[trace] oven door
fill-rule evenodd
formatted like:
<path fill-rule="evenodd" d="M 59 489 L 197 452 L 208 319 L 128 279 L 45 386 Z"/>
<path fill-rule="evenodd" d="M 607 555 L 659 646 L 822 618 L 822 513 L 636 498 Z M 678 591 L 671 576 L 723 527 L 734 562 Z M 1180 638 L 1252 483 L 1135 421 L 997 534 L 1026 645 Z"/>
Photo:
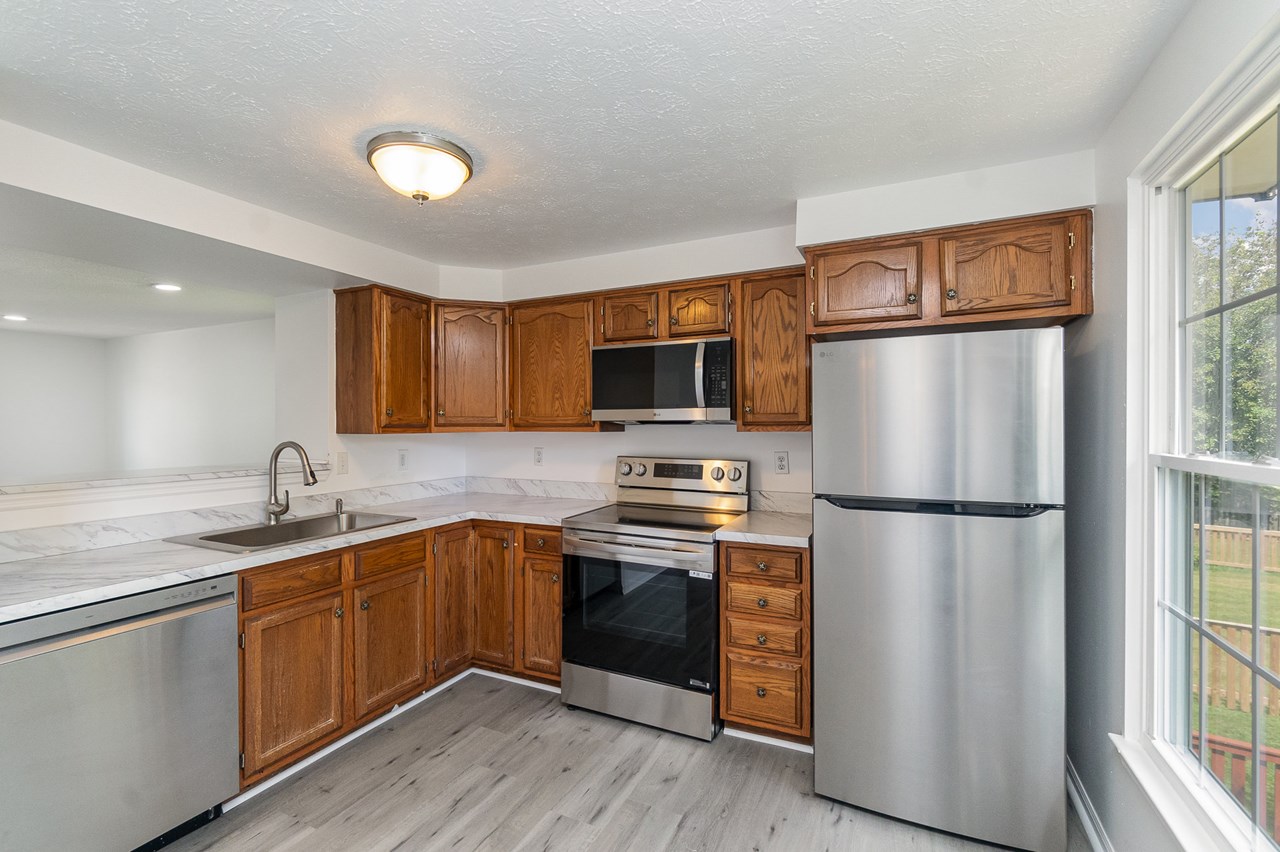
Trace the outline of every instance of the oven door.
<path fill-rule="evenodd" d="M 717 592 L 714 545 L 660 540 L 636 536 L 566 530 L 564 538 L 564 563 L 563 654 L 566 662 L 642 678 L 687 689 L 714 692 L 717 681 Z"/>

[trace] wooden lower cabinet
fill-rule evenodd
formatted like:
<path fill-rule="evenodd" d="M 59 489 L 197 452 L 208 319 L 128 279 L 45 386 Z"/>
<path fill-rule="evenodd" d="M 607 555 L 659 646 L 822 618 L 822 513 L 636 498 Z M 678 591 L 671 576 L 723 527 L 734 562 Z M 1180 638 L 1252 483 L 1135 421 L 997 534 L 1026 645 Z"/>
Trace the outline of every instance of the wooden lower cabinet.
<path fill-rule="evenodd" d="M 474 568 L 474 643 L 472 656 L 475 661 L 506 669 L 514 668 L 514 562 L 516 534 L 512 526 L 475 524 Z"/>
<path fill-rule="evenodd" d="M 425 569 L 418 568 L 357 586 L 354 592 L 352 618 L 354 635 L 353 674 L 353 691 L 354 713 L 357 718 L 364 718 L 401 696 L 410 693 L 425 683 L 427 673 L 425 631 L 426 622 Z"/>
<path fill-rule="evenodd" d="M 809 549 L 722 543 L 720 552 L 721 576 L 721 717 L 729 724 L 806 740 L 811 736 L 811 593 Z"/>
<path fill-rule="evenodd" d="M 521 672 L 559 679 L 561 666 L 562 610 L 562 587 L 561 582 L 562 560 L 543 556 L 528 556 L 523 559 L 521 570 L 522 598 L 522 648 L 520 666 Z"/>
<path fill-rule="evenodd" d="M 472 568 L 474 532 L 469 522 L 437 530 L 434 535 L 434 607 L 435 611 L 434 674 L 438 681 L 469 667 L 474 646 L 474 576 Z"/>
<path fill-rule="evenodd" d="M 243 774 L 247 778 L 289 758 L 299 756 L 304 749 L 342 728 L 345 669 L 343 592 L 337 591 L 297 603 L 287 604 L 244 619 L 242 630 L 244 641 L 243 670 Z"/>

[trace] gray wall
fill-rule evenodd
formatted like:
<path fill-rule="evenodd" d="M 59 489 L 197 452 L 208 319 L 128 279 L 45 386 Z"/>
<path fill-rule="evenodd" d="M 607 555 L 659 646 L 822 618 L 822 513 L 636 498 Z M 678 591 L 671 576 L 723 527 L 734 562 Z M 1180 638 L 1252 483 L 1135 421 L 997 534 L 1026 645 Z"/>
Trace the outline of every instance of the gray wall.
<path fill-rule="evenodd" d="M 1107 129 L 1096 151 L 1095 314 L 1067 328 L 1067 648 L 1067 752 L 1114 846 L 1121 851 L 1178 848 L 1171 834 L 1121 760 L 1108 735 L 1124 730 L 1126 539 L 1142 531 L 1126 529 L 1126 449 L 1127 275 L 1130 247 L 1127 240 L 1127 179 L 1141 162 L 1278 13 L 1274 0 L 1201 1 L 1195 4 L 1158 55 L 1138 88 Z"/>

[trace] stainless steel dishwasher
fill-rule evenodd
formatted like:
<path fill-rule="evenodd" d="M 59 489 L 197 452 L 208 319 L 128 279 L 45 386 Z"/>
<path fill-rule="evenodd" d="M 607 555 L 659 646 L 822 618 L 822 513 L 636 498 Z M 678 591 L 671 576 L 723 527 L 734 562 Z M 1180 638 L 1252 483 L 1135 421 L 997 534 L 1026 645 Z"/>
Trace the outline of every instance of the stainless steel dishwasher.
<path fill-rule="evenodd" d="M 178 586 L 0 625 L 0 850 L 131 850 L 194 818 L 216 815 L 214 808 L 238 792 L 238 728 L 237 617 L 234 576 Z"/>

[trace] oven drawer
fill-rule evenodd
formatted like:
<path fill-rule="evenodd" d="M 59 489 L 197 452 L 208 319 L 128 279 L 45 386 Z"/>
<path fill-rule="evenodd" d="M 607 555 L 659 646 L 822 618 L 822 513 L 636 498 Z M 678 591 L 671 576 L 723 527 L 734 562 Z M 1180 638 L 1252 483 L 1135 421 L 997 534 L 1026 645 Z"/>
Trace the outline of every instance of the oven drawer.
<path fill-rule="evenodd" d="M 726 655 L 726 687 L 724 715 L 746 723 L 800 730 L 803 726 L 803 703 L 805 696 L 803 669 L 799 663 L 748 658 L 732 652 Z"/>
<path fill-rule="evenodd" d="M 726 609 L 730 612 L 747 613 L 793 619 L 800 619 L 802 615 L 802 590 L 798 587 L 786 587 L 730 581 L 726 583 Z"/>
<path fill-rule="evenodd" d="M 778 551 L 731 546 L 726 548 L 727 560 L 727 572 L 730 577 L 735 577 L 793 582 L 800 582 L 802 578 L 802 556 L 800 550 Z"/>
<path fill-rule="evenodd" d="M 728 647 L 751 653 L 764 652 L 795 657 L 800 657 L 803 646 L 802 628 L 799 623 L 756 621 L 748 620 L 730 615 L 726 619 L 726 640 Z"/>
<path fill-rule="evenodd" d="M 522 545 L 524 552 L 557 556 L 561 555 L 561 532 L 557 529 L 542 527 L 524 527 L 522 535 Z"/>

